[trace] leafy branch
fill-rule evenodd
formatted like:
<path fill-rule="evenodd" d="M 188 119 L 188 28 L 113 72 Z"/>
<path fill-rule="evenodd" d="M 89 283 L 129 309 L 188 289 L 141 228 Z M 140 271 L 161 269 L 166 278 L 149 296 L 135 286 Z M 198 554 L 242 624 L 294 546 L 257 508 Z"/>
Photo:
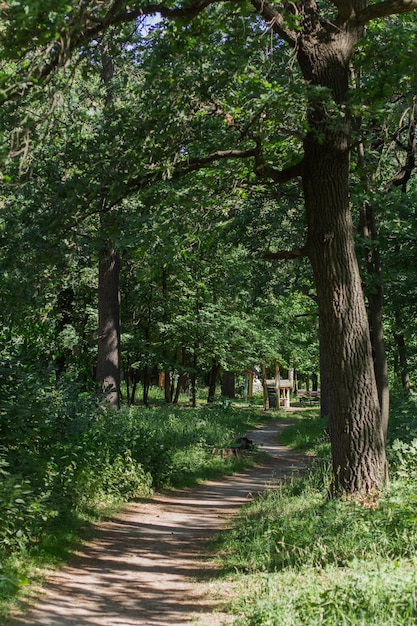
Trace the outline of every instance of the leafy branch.
<path fill-rule="evenodd" d="M 109 204 L 105 207 L 107 211 L 113 208 L 128 196 L 165 180 L 176 180 L 194 172 L 203 169 L 212 164 L 219 161 L 233 159 L 243 159 L 254 158 L 255 162 L 254 172 L 259 178 L 268 179 L 275 183 L 281 184 L 301 175 L 302 169 L 302 161 L 283 170 L 279 170 L 267 165 L 263 161 L 263 157 L 260 142 L 251 148 L 245 149 L 234 149 L 218 150 L 204 156 L 191 158 L 175 163 L 170 171 L 165 167 L 156 168 L 132 178 L 126 183 L 121 194 L 116 197 L 111 199 Z M 104 190 L 107 196 L 110 190 Z"/>

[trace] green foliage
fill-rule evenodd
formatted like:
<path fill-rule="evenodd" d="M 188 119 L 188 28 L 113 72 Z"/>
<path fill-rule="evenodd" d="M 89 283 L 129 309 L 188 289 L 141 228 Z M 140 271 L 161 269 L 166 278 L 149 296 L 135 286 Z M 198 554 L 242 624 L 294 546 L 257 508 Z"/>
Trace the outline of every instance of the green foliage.
<path fill-rule="evenodd" d="M 75 546 L 80 523 L 126 501 L 150 496 L 155 488 L 179 487 L 234 471 L 253 462 L 250 456 L 240 458 L 213 453 L 213 449 L 232 446 L 237 438 L 265 417 L 255 408 L 240 409 L 229 406 L 226 411 L 221 403 L 195 409 L 158 405 L 153 408 L 139 407 L 123 408 L 119 411 L 107 410 L 96 402 L 94 395 L 68 377 L 55 381 L 55 376 L 45 378 L 38 368 L 26 366 L 22 377 L 21 369 L 8 366 L 2 381 L 4 392 L 0 414 L 0 429 L 3 445 L 0 456 L 0 594 L 3 599 L 12 598 L 40 574 L 26 570 L 33 563 L 43 566 L 68 558 L 70 550 Z M 0 615 L 7 610 L 0 602 Z"/>
<path fill-rule="evenodd" d="M 417 437 L 417 398 L 416 394 L 405 395 L 401 389 L 395 388 L 391 394 L 391 412 L 392 416 L 389 423 L 388 437 L 389 449 L 396 440 L 409 444 Z"/>
<path fill-rule="evenodd" d="M 307 480 L 301 489 L 299 484 L 266 494 L 246 514 L 231 540 L 233 544 L 233 557 L 229 557 L 230 567 L 247 571 L 279 571 L 289 568 L 303 568 L 349 567 L 364 558 L 366 554 L 378 555 L 381 560 L 390 560 L 410 558 L 414 555 L 417 538 L 415 526 L 415 497 L 410 489 L 404 489 L 399 497 L 399 485 L 395 484 L 393 491 L 385 496 L 378 505 L 348 501 L 326 501 L 326 489 L 317 490 L 317 477 L 312 484 Z"/>
<path fill-rule="evenodd" d="M 256 410 L 248 409 L 243 412 L 229 407 L 226 412 L 221 405 L 193 410 L 168 407 L 153 408 L 125 408 L 118 412 L 108 411 L 91 401 L 90 394 L 82 393 L 77 385 L 61 380 L 59 385 L 40 387 L 40 377 L 28 387 L 29 377 L 25 377 L 25 388 L 17 386 L 13 406 L 7 402 L 3 407 L 0 424 L 4 446 L 0 461 L 0 513 L 3 521 L 0 532 L 0 552 L 4 554 L 27 548 L 38 542 L 49 528 L 58 527 L 66 516 L 100 509 L 104 505 L 149 495 L 154 488 L 177 486 L 234 469 L 235 459 L 221 459 L 212 453 L 213 449 L 232 445 L 237 435 L 242 434 L 258 420 Z"/>
<path fill-rule="evenodd" d="M 251 577 L 245 582 L 254 594 L 235 606 L 235 610 L 244 616 L 233 622 L 238 626 L 275 626 L 279 624 L 285 626 L 314 626 L 319 624 L 329 626 L 348 626 L 365 624 L 371 626 L 410 626 L 416 623 L 417 616 L 415 598 L 416 577 L 415 562 L 397 562 L 393 564 L 378 561 L 365 568 L 362 563 L 356 568 L 345 570 L 330 568 L 320 570 L 319 579 L 316 571 L 304 568 L 299 571 L 289 571 L 280 576 L 268 574 Z"/>
<path fill-rule="evenodd" d="M 152 487 L 157 488 L 172 486 L 177 486 L 210 476 L 213 472 L 219 470 L 219 458 L 212 454 L 213 449 L 232 446 L 237 436 L 245 432 L 259 419 L 254 409 L 241 410 L 230 407 L 225 411 L 221 404 L 213 406 L 201 406 L 197 409 L 166 407 L 123 409 L 116 414 L 108 414 L 96 425 L 95 432 L 97 439 L 94 445 L 94 449 L 106 446 L 110 455 L 122 447 L 128 448 L 133 458 L 140 462 L 143 468 L 152 478 Z M 234 459 L 224 459 L 220 465 L 233 467 Z"/>
<path fill-rule="evenodd" d="M 280 441 L 287 446 L 308 454 L 313 454 L 322 456 L 329 452 L 329 442 L 326 433 L 327 421 L 317 416 L 317 409 L 310 409 L 298 414 L 293 414 L 292 417 L 298 417 L 299 421 L 289 426 L 280 436 Z"/>
<path fill-rule="evenodd" d="M 298 415 L 297 422 L 287 429 L 281 438 L 295 448 L 317 452 L 318 456 L 307 476 L 265 494 L 246 508 L 233 528 L 222 536 L 217 544 L 225 570 L 236 572 L 233 584 L 243 589 L 233 606 L 233 612 L 242 615 L 234 622 L 242 626 L 271 626 L 277 624 L 296 626 L 320 624 L 342 625 L 361 624 L 398 626 L 417 623 L 417 607 L 415 591 L 417 583 L 415 554 L 417 549 L 416 514 L 416 442 L 414 438 L 415 398 L 401 399 L 394 396 L 391 420 L 391 437 L 395 435 L 389 451 L 391 478 L 391 488 L 378 499 L 334 501 L 328 499 L 330 468 L 329 450 L 323 442 L 324 423 L 317 417 Z M 404 439 L 394 438 L 402 432 Z"/>
<path fill-rule="evenodd" d="M 35 495 L 29 480 L 13 475 L 8 470 L 10 464 L 0 455 L 0 518 L 2 522 L 0 528 L 0 553 L 19 551 L 36 541 L 47 520 L 54 516 L 54 512 L 49 510 L 45 502 L 48 494 Z"/>

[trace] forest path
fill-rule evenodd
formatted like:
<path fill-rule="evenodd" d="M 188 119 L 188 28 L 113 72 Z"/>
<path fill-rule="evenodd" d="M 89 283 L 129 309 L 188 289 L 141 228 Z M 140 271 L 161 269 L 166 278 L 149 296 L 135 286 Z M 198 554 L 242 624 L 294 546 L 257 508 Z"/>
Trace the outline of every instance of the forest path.
<path fill-rule="evenodd" d="M 205 545 L 214 533 L 226 527 L 236 510 L 265 489 L 274 486 L 308 465 L 308 459 L 278 443 L 277 437 L 292 421 L 282 419 L 269 421 L 247 435 L 271 457 L 265 464 L 221 479 L 205 482 L 193 488 L 156 495 L 151 501 L 128 504 L 110 521 L 102 524 L 96 538 L 90 543 L 83 545 L 70 564 L 53 574 L 48 580 L 35 607 L 26 614 L 14 618 L 9 626 L 176 626 L 184 624 L 197 624 L 208 626 L 231 623 L 232 618 L 222 611 L 226 598 L 213 590 L 210 580 L 215 577 L 216 569 L 209 555 L 204 553 Z"/>

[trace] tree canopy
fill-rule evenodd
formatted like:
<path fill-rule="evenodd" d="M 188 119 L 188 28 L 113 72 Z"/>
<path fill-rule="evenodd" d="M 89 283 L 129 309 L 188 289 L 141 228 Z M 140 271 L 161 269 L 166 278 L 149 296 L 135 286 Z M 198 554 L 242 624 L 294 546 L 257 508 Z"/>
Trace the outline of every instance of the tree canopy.
<path fill-rule="evenodd" d="M 0 238 L 4 256 L 4 330 L 9 356 L 20 342 L 39 347 L 56 363 L 58 375 L 70 362 L 83 362 L 84 373 L 92 367 L 95 339 L 99 342 L 97 378 L 104 390 L 114 386 L 118 404 L 121 365 L 141 364 L 149 378 L 152 368 L 196 375 L 216 365 L 233 369 L 273 356 L 288 366 L 292 361 L 300 370 L 319 367 L 333 453 L 333 494 L 379 490 L 387 478 L 384 442 L 386 437 L 388 372 L 386 367 L 382 307 L 383 283 L 390 312 L 384 326 L 390 329 L 391 362 L 403 377 L 409 366 L 404 345 L 416 343 L 412 329 L 405 328 L 404 315 L 413 316 L 415 284 L 407 256 L 414 238 L 413 170 L 415 166 L 415 71 L 407 61 L 415 51 L 415 2 L 392 0 L 374 3 L 342 1 L 322 3 L 306 0 L 280 5 L 258 0 L 250 2 L 209 1 L 156 4 L 118 0 L 73 2 L 15 1 L 1 3 L 1 53 L 3 213 Z M 320 334 L 320 357 L 309 350 L 315 333 Z M 98 331 L 94 328 L 96 280 L 98 284 Z M 396 70 L 386 67 L 387 54 Z"/>

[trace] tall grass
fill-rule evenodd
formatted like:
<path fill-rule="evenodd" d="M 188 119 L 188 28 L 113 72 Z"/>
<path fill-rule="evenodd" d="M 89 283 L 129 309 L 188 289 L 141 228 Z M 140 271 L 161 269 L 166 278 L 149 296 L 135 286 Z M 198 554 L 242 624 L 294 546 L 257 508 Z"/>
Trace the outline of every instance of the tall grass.
<path fill-rule="evenodd" d="M 234 584 L 242 590 L 232 607 L 233 614 L 241 616 L 234 622 L 241 626 L 288 626 L 339 625 L 387 626 L 417 624 L 417 466 L 416 415 L 414 399 L 397 401 L 394 397 L 391 425 L 389 455 L 391 462 L 391 489 L 376 502 L 328 501 L 329 460 L 324 421 L 309 415 L 289 428 L 284 435 L 287 444 L 312 452 L 316 447 L 320 454 L 309 475 L 277 490 L 267 492 L 243 511 L 233 529 L 222 535 L 216 548 L 221 555 L 224 571 L 234 577 Z"/>

